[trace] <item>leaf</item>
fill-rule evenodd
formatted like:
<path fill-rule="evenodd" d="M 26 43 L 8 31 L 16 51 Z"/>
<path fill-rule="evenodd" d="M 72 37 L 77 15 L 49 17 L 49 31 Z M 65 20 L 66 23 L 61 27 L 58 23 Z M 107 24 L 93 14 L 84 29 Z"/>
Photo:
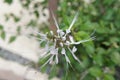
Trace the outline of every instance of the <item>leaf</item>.
<path fill-rule="evenodd" d="M 74 37 L 76 41 L 77 39 L 77 41 L 85 39 L 89 37 L 89 36 L 86 32 L 82 31 L 78 31 L 80 32 L 74 33 Z"/>
<path fill-rule="evenodd" d="M 103 64 L 103 56 L 101 54 L 97 54 L 93 57 L 95 64 L 96 64 L 100 66 L 104 65 Z"/>
<path fill-rule="evenodd" d="M 101 76 L 102 75 L 102 71 L 99 67 L 93 66 L 95 67 L 91 67 L 89 70 L 89 72 L 92 76 L 97 77 Z"/>
<path fill-rule="evenodd" d="M 50 80 L 51 79 L 56 76 L 58 71 L 57 70 L 56 64 L 55 66 L 54 64 L 51 68 L 49 76 Z"/>
<path fill-rule="evenodd" d="M 15 22 L 19 22 L 20 20 L 20 18 L 19 18 L 15 16 L 14 15 L 14 20 Z"/>
<path fill-rule="evenodd" d="M 4 31 L 2 31 L 1 36 L 2 39 L 5 40 L 6 34 Z"/>
<path fill-rule="evenodd" d="M 9 43 L 11 43 L 16 40 L 16 36 L 11 36 L 9 40 Z"/>
<path fill-rule="evenodd" d="M 3 26 L 1 24 L 0 26 L 0 30 L 3 30 Z"/>
<path fill-rule="evenodd" d="M 35 15 L 38 19 L 39 17 L 40 16 L 38 11 L 37 10 L 35 11 L 34 12 Z"/>
<path fill-rule="evenodd" d="M 14 1 L 12 0 L 5 0 L 3 1 L 9 4 L 10 4 Z"/>
<path fill-rule="evenodd" d="M 120 65 L 120 53 L 117 52 L 113 52 L 111 55 L 111 60 L 116 64 Z"/>
<path fill-rule="evenodd" d="M 107 75 L 104 75 L 104 80 L 115 80 L 113 76 L 114 75 L 109 74 L 105 74 Z"/>

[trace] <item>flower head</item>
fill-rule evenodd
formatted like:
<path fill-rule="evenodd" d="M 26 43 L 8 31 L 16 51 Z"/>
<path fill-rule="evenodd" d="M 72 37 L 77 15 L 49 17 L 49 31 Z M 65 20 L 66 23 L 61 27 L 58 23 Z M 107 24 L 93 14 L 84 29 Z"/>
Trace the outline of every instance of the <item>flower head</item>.
<path fill-rule="evenodd" d="M 59 62 L 59 55 L 63 55 L 64 58 L 65 56 L 66 63 L 67 61 L 70 65 L 71 62 L 69 58 L 66 53 L 66 50 L 70 50 L 69 51 L 75 60 L 79 62 L 80 64 L 81 62 L 77 57 L 75 54 L 76 50 L 77 52 L 77 47 L 76 49 L 75 45 L 78 45 L 85 42 L 90 41 L 94 39 L 94 37 L 88 38 L 90 39 L 82 40 L 81 40 L 77 42 L 75 41 L 73 36 L 69 34 L 71 33 L 71 29 L 72 28 L 74 24 L 77 19 L 78 15 L 78 13 L 76 14 L 69 27 L 69 28 L 64 31 L 61 29 L 60 30 L 59 24 L 58 24 L 56 19 L 54 15 L 53 14 L 52 12 L 52 16 L 54 20 L 55 24 L 57 28 L 57 34 L 55 34 L 51 31 L 50 30 L 50 34 L 44 34 L 38 33 L 41 37 L 41 42 L 45 41 L 46 43 L 45 48 L 46 52 L 44 53 L 43 53 L 42 57 L 46 57 L 49 56 L 49 58 L 43 66 L 47 64 L 47 63 L 54 64 L 52 63 L 58 64 Z"/>

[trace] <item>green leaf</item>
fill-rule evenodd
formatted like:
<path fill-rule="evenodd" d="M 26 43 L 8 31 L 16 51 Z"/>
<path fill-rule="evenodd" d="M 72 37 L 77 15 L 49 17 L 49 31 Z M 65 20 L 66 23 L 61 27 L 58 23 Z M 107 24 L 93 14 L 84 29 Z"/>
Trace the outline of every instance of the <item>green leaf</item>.
<path fill-rule="evenodd" d="M 119 65 L 120 65 L 120 53 L 117 52 L 113 52 L 111 55 L 111 60 L 115 63 Z"/>
<path fill-rule="evenodd" d="M 2 39 L 5 40 L 6 34 L 4 31 L 2 31 L 1 36 Z"/>
<path fill-rule="evenodd" d="M 3 30 L 3 26 L 1 24 L 0 26 L 0 30 Z"/>
<path fill-rule="evenodd" d="M 10 4 L 14 1 L 12 0 L 5 0 L 3 1 L 9 4 Z"/>
<path fill-rule="evenodd" d="M 38 19 L 39 17 L 40 16 L 38 11 L 37 10 L 35 11 L 34 12 L 35 15 Z"/>
<path fill-rule="evenodd" d="M 50 72 L 51 70 L 49 77 L 51 79 L 57 75 L 57 67 L 58 66 L 54 65 L 52 66 Z"/>
<path fill-rule="evenodd" d="M 99 67 L 93 66 L 95 67 L 91 67 L 89 70 L 89 72 L 92 76 L 96 77 L 100 77 L 102 75 L 102 71 Z"/>
<path fill-rule="evenodd" d="M 103 64 L 103 56 L 101 54 L 97 54 L 93 57 L 95 64 L 96 64 L 100 66 L 104 65 Z"/>
<path fill-rule="evenodd" d="M 78 31 L 80 32 L 74 33 L 74 37 L 76 41 L 77 39 L 77 41 L 85 39 L 89 37 L 89 36 L 86 32 L 82 31 Z"/>
<path fill-rule="evenodd" d="M 114 75 L 109 74 L 105 74 L 107 75 L 104 75 L 104 80 L 115 80 L 113 76 Z"/>
<path fill-rule="evenodd" d="M 16 40 L 16 36 L 11 36 L 9 40 L 9 43 L 11 43 Z"/>
<path fill-rule="evenodd" d="M 14 21 L 16 22 L 20 21 L 20 18 L 19 18 L 15 16 L 14 17 Z"/>

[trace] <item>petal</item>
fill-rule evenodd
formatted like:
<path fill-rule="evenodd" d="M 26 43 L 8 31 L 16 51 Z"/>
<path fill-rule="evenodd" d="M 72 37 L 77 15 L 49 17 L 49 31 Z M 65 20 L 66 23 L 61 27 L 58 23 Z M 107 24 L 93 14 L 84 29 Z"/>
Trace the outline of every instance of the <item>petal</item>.
<path fill-rule="evenodd" d="M 56 48 L 52 48 L 50 51 L 50 54 L 54 55 L 58 53 L 58 48 L 54 49 Z"/>
<path fill-rule="evenodd" d="M 72 44 L 68 41 L 67 40 L 65 44 L 67 45 L 69 45 Z"/>
<path fill-rule="evenodd" d="M 64 54 L 66 54 L 66 52 L 64 48 L 63 47 L 61 53 Z"/>
<path fill-rule="evenodd" d="M 58 64 L 58 54 L 56 54 L 56 64 Z"/>
<path fill-rule="evenodd" d="M 63 38 L 62 36 L 62 40 L 65 41 L 66 39 L 65 35 Z"/>
<path fill-rule="evenodd" d="M 66 35 L 67 34 L 71 32 L 68 28 L 66 31 Z"/>
<path fill-rule="evenodd" d="M 63 47 L 63 43 L 61 42 L 60 41 L 60 46 Z"/>
<path fill-rule="evenodd" d="M 72 50 L 72 51 L 74 54 L 77 50 L 78 49 L 74 46 Z"/>
<path fill-rule="evenodd" d="M 74 40 L 72 36 L 69 36 L 69 38 L 72 44 L 73 42 L 74 44 Z"/>
<path fill-rule="evenodd" d="M 50 31 L 51 35 L 54 35 L 53 31 Z"/>

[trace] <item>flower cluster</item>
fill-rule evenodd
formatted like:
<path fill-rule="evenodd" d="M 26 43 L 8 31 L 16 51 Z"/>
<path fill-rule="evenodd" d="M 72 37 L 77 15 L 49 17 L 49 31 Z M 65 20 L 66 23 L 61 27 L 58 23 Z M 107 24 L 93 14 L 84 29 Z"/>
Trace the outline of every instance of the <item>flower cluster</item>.
<path fill-rule="evenodd" d="M 57 30 L 57 34 L 54 34 L 51 30 L 49 34 L 48 33 L 46 34 L 38 33 L 38 36 L 39 34 L 41 38 L 40 39 L 42 44 L 42 42 L 46 42 L 45 47 L 45 51 L 42 55 L 41 57 L 44 58 L 49 57 L 49 59 L 41 66 L 44 66 L 49 63 L 51 64 L 55 63 L 53 64 L 58 64 L 59 62 L 59 56 L 60 54 L 63 55 L 64 59 L 65 57 L 66 62 L 70 64 L 71 62 L 69 58 L 66 53 L 66 50 L 69 50 L 74 59 L 80 63 L 82 62 L 76 57 L 75 52 L 77 51 L 77 47 L 76 49 L 75 45 L 80 45 L 78 44 L 83 43 L 94 39 L 94 37 L 88 38 L 90 39 L 82 40 L 81 40 L 77 42 L 75 41 L 73 36 L 71 34 L 70 36 L 71 30 L 71 29 L 73 26 L 78 16 L 78 13 L 77 13 L 71 23 L 69 27 L 69 28 L 64 31 L 61 29 L 60 28 L 54 15 L 52 13 L 52 16 L 54 20 Z"/>

